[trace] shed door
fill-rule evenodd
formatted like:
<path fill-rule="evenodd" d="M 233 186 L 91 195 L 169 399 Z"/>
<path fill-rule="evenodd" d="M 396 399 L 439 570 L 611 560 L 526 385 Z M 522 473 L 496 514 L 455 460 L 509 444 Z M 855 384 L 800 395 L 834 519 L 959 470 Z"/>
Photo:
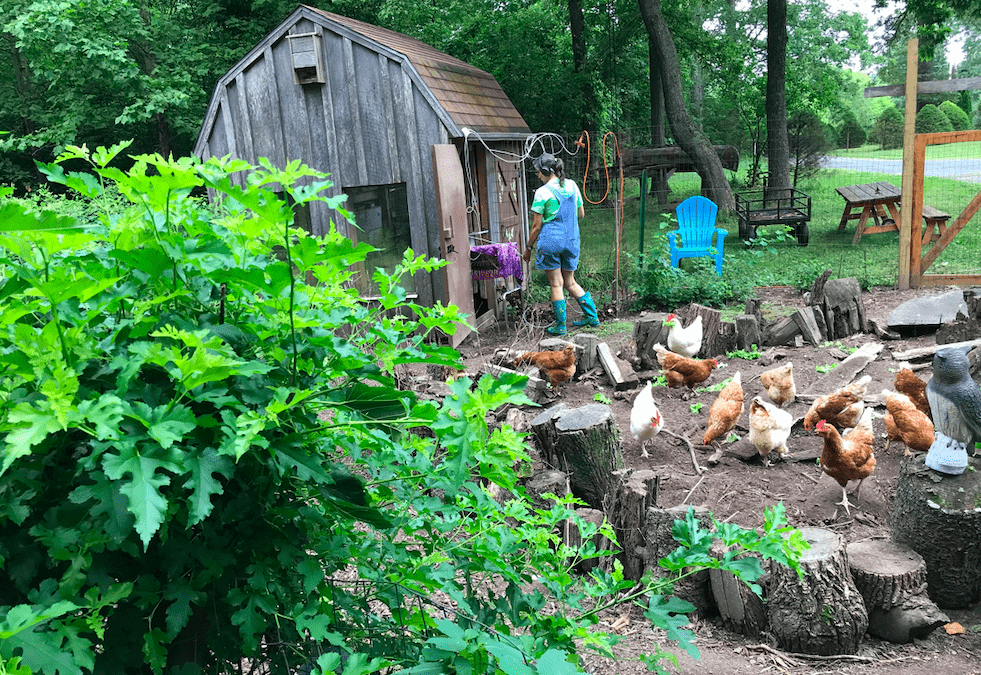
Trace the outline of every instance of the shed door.
<path fill-rule="evenodd" d="M 440 236 L 440 256 L 450 263 L 444 269 L 446 280 L 446 292 L 445 303 L 455 305 L 472 319 L 474 311 L 466 201 L 464 189 L 465 183 L 462 167 L 454 145 L 432 145 L 432 158 Z M 458 326 L 453 335 L 449 336 L 450 346 L 455 347 L 472 332 L 469 327 Z"/>
<path fill-rule="evenodd" d="M 499 202 L 498 211 L 500 238 L 500 242 L 515 242 L 519 244 L 519 249 L 522 249 L 522 215 L 520 182 L 519 173 L 520 164 L 496 160 L 497 193 Z"/>

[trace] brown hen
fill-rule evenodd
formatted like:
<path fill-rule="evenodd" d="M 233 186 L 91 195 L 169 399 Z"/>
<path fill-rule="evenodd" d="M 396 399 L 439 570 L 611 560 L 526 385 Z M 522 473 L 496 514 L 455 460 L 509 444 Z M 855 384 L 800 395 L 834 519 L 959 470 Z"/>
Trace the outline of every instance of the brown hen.
<path fill-rule="evenodd" d="M 653 348 L 657 353 L 658 362 L 669 387 L 674 388 L 684 385 L 692 389 L 698 384 L 708 379 L 713 369 L 718 367 L 718 362 L 714 359 L 699 360 L 681 356 L 670 351 L 662 345 L 656 343 Z"/>
<path fill-rule="evenodd" d="M 873 472 L 876 462 L 873 451 L 874 436 L 872 429 L 872 411 L 869 407 L 864 412 L 860 421 L 853 430 L 842 437 L 834 426 L 822 419 L 818 421 L 815 429 L 816 433 L 824 438 L 824 445 L 820 461 L 822 471 L 836 480 L 843 490 L 843 499 L 840 503 L 848 514 L 850 504 L 847 498 L 847 483 L 852 480 L 860 481 L 854 495 L 858 499 L 862 482 Z"/>
<path fill-rule="evenodd" d="M 899 393 L 905 395 L 910 399 L 917 409 L 929 417 L 931 417 L 931 412 L 930 405 L 926 396 L 926 388 L 927 384 L 916 375 L 909 368 L 903 368 L 896 375 L 894 383 L 895 390 Z"/>
<path fill-rule="evenodd" d="M 722 437 L 734 428 L 744 409 L 744 394 L 741 385 L 741 376 L 738 371 L 732 379 L 720 392 L 710 409 L 708 417 L 709 423 L 703 438 L 703 445 L 707 445 L 717 438 Z"/>
<path fill-rule="evenodd" d="M 867 385 L 871 380 L 871 376 L 865 376 L 858 381 L 845 386 L 830 394 L 818 397 L 811 406 L 804 418 L 804 429 L 808 431 L 815 428 L 818 421 L 822 420 L 839 428 L 855 427 L 862 416 L 864 405 L 864 397 Z"/>
<path fill-rule="evenodd" d="M 760 374 L 760 381 L 766 391 L 769 398 L 778 406 L 794 401 L 796 397 L 796 388 L 793 376 L 793 362 L 788 362 L 787 364 L 767 371 Z"/>
<path fill-rule="evenodd" d="M 921 411 L 917 407 L 909 397 L 903 394 L 884 389 L 882 393 L 886 403 L 887 412 L 883 419 L 887 434 L 886 452 L 894 441 L 901 441 L 904 446 L 904 457 L 912 456 L 911 449 L 926 453 L 934 441 L 934 429 L 933 424 L 929 417 Z"/>
<path fill-rule="evenodd" d="M 575 345 L 569 342 L 562 351 L 544 351 L 526 352 L 517 357 L 512 364 L 516 366 L 524 363 L 528 363 L 536 366 L 544 373 L 550 384 L 554 387 L 560 382 L 570 379 L 575 374 Z"/>

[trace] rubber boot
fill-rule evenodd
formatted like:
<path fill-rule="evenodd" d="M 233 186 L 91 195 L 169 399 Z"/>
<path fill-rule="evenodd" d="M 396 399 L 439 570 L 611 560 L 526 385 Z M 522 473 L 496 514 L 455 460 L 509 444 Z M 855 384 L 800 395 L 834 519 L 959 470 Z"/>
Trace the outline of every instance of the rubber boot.
<path fill-rule="evenodd" d="M 581 307 L 584 317 L 582 320 L 573 321 L 573 326 L 598 326 L 600 322 L 598 318 L 597 310 L 589 292 L 585 292 L 577 301 Z"/>
<path fill-rule="evenodd" d="M 547 328 L 546 332 L 551 335 L 565 335 L 567 331 L 566 324 L 566 300 L 562 300 L 552 301 L 553 310 L 555 317 L 555 324 Z"/>

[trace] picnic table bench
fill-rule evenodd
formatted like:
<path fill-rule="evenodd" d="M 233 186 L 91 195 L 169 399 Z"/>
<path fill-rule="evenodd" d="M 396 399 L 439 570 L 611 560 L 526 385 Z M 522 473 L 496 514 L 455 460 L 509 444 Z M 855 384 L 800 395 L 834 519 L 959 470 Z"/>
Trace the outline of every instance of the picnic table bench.
<path fill-rule="evenodd" d="M 901 192 L 900 188 L 886 181 L 839 187 L 835 189 L 847 203 L 837 229 L 843 230 L 851 220 L 858 220 L 852 244 L 858 244 L 863 235 L 886 232 L 899 231 L 899 211 Z M 950 216 L 934 207 L 923 205 L 923 214 L 925 228 L 922 237 L 923 246 L 940 238 L 946 229 L 946 223 Z M 867 225 L 869 218 L 873 219 L 874 225 Z"/>

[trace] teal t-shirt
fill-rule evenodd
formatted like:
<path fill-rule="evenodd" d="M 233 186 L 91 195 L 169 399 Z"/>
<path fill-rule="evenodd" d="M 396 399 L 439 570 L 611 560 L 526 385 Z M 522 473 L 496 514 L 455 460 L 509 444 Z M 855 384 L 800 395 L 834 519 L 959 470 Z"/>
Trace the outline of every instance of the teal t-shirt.
<path fill-rule="evenodd" d="M 556 216 L 559 210 L 559 202 L 548 187 L 569 196 L 575 196 L 575 203 L 576 209 L 583 206 L 582 195 L 576 182 L 567 178 L 562 181 L 562 185 L 560 188 L 558 179 L 554 178 L 536 190 L 531 210 L 542 215 L 544 222 L 548 222 Z"/>

